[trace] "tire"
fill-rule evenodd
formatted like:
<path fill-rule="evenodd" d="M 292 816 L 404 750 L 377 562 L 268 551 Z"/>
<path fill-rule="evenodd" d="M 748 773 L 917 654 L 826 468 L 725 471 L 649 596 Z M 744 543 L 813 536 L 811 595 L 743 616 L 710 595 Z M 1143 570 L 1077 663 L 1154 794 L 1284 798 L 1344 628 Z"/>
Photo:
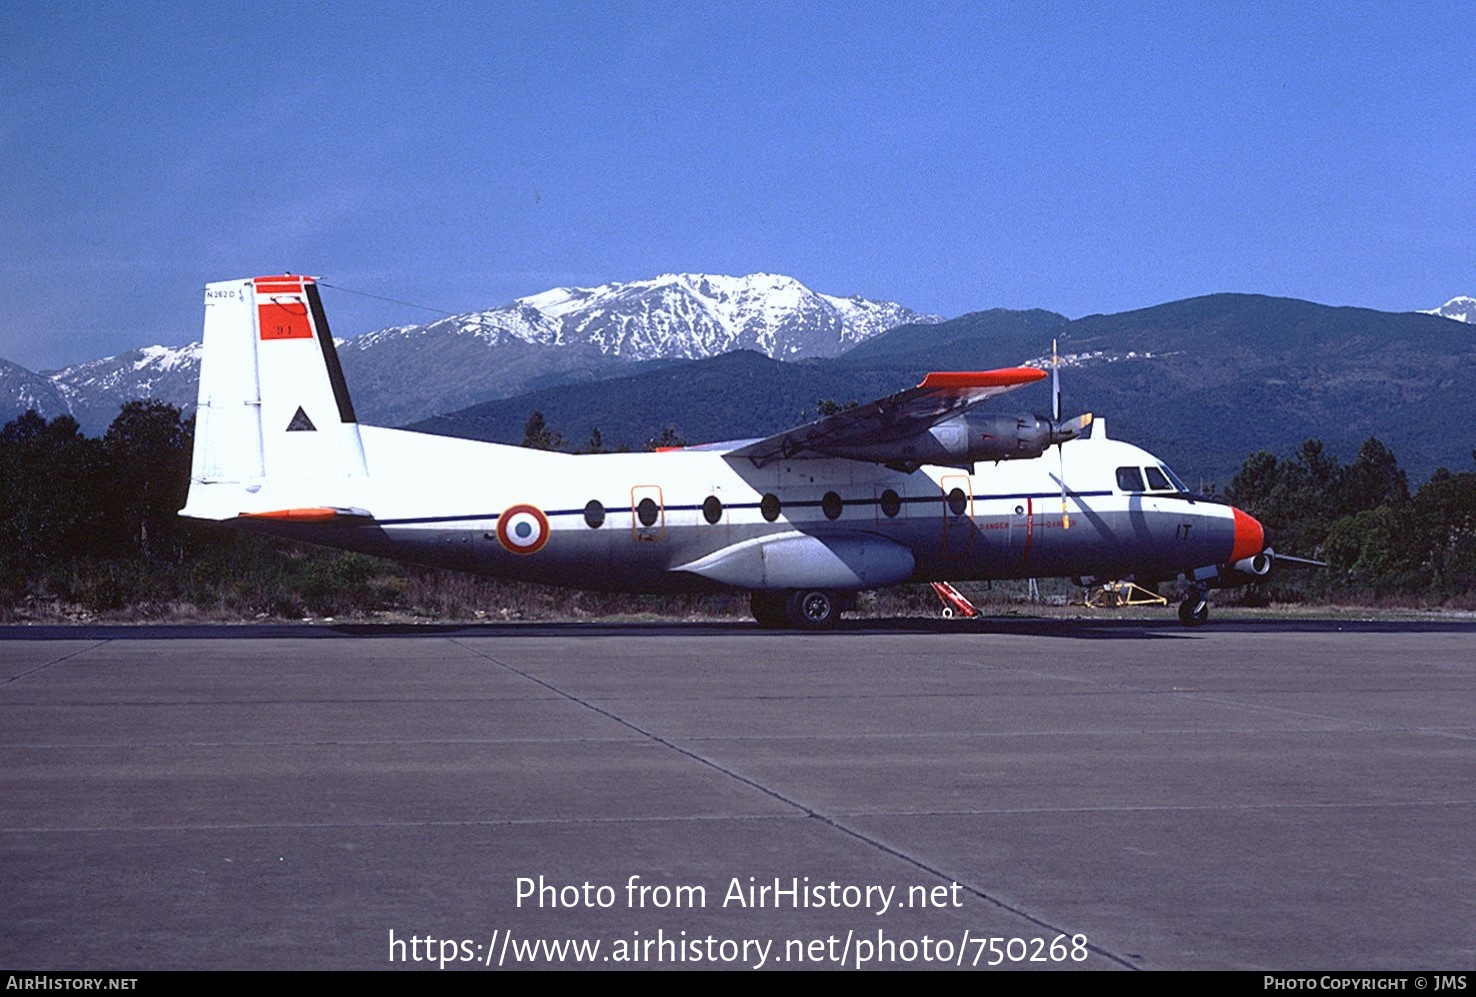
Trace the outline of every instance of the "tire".
<path fill-rule="evenodd" d="M 1202 625 L 1207 621 L 1209 614 L 1207 599 L 1200 597 L 1190 597 L 1181 602 L 1178 612 L 1181 623 L 1187 627 L 1197 627 Z"/>
<path fill-rule="evenodd" d="M 817 631 L 833 629 L 839 621 L 841 613 L 841 599 L 838 593 L 825 589 L 807 590 L 794 590 L 787 600 L 786 612 L 790 625 L 800 630 Z"/>
<path fill-rule="evenodd" d="M 780 591 L 753 591 L 750 602 L 752 615 L 761 628 L 770 629 L 781 629 L 789 625 L 786 606 L 788 593 Z"/>

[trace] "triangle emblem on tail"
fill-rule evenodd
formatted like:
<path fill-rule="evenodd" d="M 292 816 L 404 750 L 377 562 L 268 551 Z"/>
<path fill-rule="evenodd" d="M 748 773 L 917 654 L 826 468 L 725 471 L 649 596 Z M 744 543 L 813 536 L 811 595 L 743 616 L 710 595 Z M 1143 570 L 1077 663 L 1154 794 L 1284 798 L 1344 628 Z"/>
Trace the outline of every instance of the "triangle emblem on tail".
<path fill-rule="evenodd" d="M 286 428 L 287 432 L 305 431 L 314 433 L 317 429 L 300 405 Z"/>

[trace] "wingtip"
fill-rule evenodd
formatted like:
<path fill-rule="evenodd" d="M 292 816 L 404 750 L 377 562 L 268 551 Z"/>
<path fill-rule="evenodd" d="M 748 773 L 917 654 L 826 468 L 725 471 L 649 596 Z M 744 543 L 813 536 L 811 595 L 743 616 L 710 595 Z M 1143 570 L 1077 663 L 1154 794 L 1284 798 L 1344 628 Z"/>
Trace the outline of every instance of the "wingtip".
<path fill-rule="evenodd" d="M 1021 367 L 979 371 L 929 372 L 919 386 L 924 388 L 957 389 L 1003 387 L 1032 383 L 1043 379 L 1047 376 L 1046 372 L 1036 368 Z"/>

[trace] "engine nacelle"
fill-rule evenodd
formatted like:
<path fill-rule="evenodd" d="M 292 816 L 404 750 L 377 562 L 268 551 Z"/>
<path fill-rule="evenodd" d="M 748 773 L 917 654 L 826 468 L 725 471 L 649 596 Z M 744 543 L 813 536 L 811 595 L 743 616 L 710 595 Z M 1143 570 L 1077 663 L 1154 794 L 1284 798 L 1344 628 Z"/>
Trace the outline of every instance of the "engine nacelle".
<path fill-rule="evenodd" d="M 965 423 L 968 442 L 962 457 L 971 461 L 991 461 L 1039 457 L 1053 444 L 1071 437 L 1060 434 L 1050 421 L 1027 415 L 1003 415 L 971 412 L 951 421 Z"/>
<path fill-rule="evenodd" d="M 903 438 L 829 447 L 834 455 L 878 462 L 909 470 L 925 465 L 966 466 L 978 461 L 1038 458 L 1051 446 L 1079 436 L 1086 416 L 1058 424 L 1032 415 L 1012 415 L 966 412 L 936 424 L 925 430 Z"/>

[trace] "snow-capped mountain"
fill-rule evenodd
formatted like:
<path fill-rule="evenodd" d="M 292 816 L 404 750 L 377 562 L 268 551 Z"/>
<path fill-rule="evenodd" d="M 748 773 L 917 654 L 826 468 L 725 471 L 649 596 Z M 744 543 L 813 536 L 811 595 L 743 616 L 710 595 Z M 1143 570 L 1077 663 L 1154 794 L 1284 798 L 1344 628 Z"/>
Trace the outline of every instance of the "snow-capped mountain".
<path fill-rule="evenodd" d="M 358 406 L 368 419 L 400 424 L 556 383 L 599 379 L 633 361 L 703 358 L 747 348 L 781 360 L 834 356 L 858 342 L 901 324 L 941 321 L 894 303 L 820 295 L 792 278 L 768 273 L 738 277 L 696 274 L 669 274 L 647 280 L 606 284 L 595 288 L 556 288 L 489 310 L 444 318 L 425 325 L 378 330 L 346 341 L 339 351 Z"/>
<path fill-rule="evenodd" d="M 1457 296 L 1438 308 L 1420 312 L 1424 314 L 1432 314 L 1462 322 L 1476 324 L 1476 298 L 1468 296 Z"/>
<path fill-rule="evenodd" d="M 55 383 L 45 375 L 35 373 L 8 361 L 0 359 L 0 417 L 6 421 L 33 408 L 47 420 L 70 412 L 70 407 Z"/>
<path fill-rule="evenodd" d="M 593 288 L 556 288 L 492 309 L 444 318 L 424 325 L 385 328 L 339 342 L 339 352 L 362 419 L 395 425 L 561 381 L 596 379 L 631 361 L 702 358 L 738 349 L 753 349 L 780 360 L 833 356 L 896 325 L 942 321 L 890 302 L 819 295 L 791 277 L 763 273 L 740 277 L 694 274 L 670 274 L 647 280 L 608 284 Z M 178 347 L 153 346 L 45 373 L 64 405 L 90 433 L 102 431 L 125 400 L 152 397 L 190 410 L 195 400 L 201 344 Z M 18 394 L 0 380 L 0 410 L 25 411 Z"/>
<path fill-rule="evenodd" d="M 702 358 L 747 348 L 777 359 L 833 356 L 874 335 L 902 324 L 940 321 L 940 317 L 921 315 L 894 303 L 821 295 L 788 276 L 761 273 L 742 277 L 695 274 L 667 274 L 650 280 L 608 284 L 595 288 L 557 288 L 513 302 L 561 323 L 560 342 L 588 342 L 602 353 L 631 359 Z"/>
<path fill-rule="evenodd" d="M 152 399 L 170 403 L 184 409 L 193 408 L 196 399 L 201 351 L 200 342 L 180 347 L 150 346 L 110 357 L 69 366 L 46 374 L 66 402 L 67 408 L 86 431 L 105 429 L 125 402 L 136 399 Z"/>
<path fill-rule="evenodd" d="M 589 346 L 602 355 L 631 360 L 704 358 L 739 349 L 751 349 L 778 360 L 833 356 L 853 345 L 897 325 L 941 321 L 940 317 L 918 313 L 895 303 L 822 295 L 786 275 L 756 274 L 743 277 L 696 274 L 667 274 L 653 279 L 607 284 L 593 288 L 561 287 L 518 299 L 496 309 L 449 317 L 423 326 L 405 326 L 371 332 L 348 342 L 351 349 L 367 351 L 395 339 L 415 339 L 445 335 L 468 336 L 496 346 L 512 340 L 539 346 Z"/>

